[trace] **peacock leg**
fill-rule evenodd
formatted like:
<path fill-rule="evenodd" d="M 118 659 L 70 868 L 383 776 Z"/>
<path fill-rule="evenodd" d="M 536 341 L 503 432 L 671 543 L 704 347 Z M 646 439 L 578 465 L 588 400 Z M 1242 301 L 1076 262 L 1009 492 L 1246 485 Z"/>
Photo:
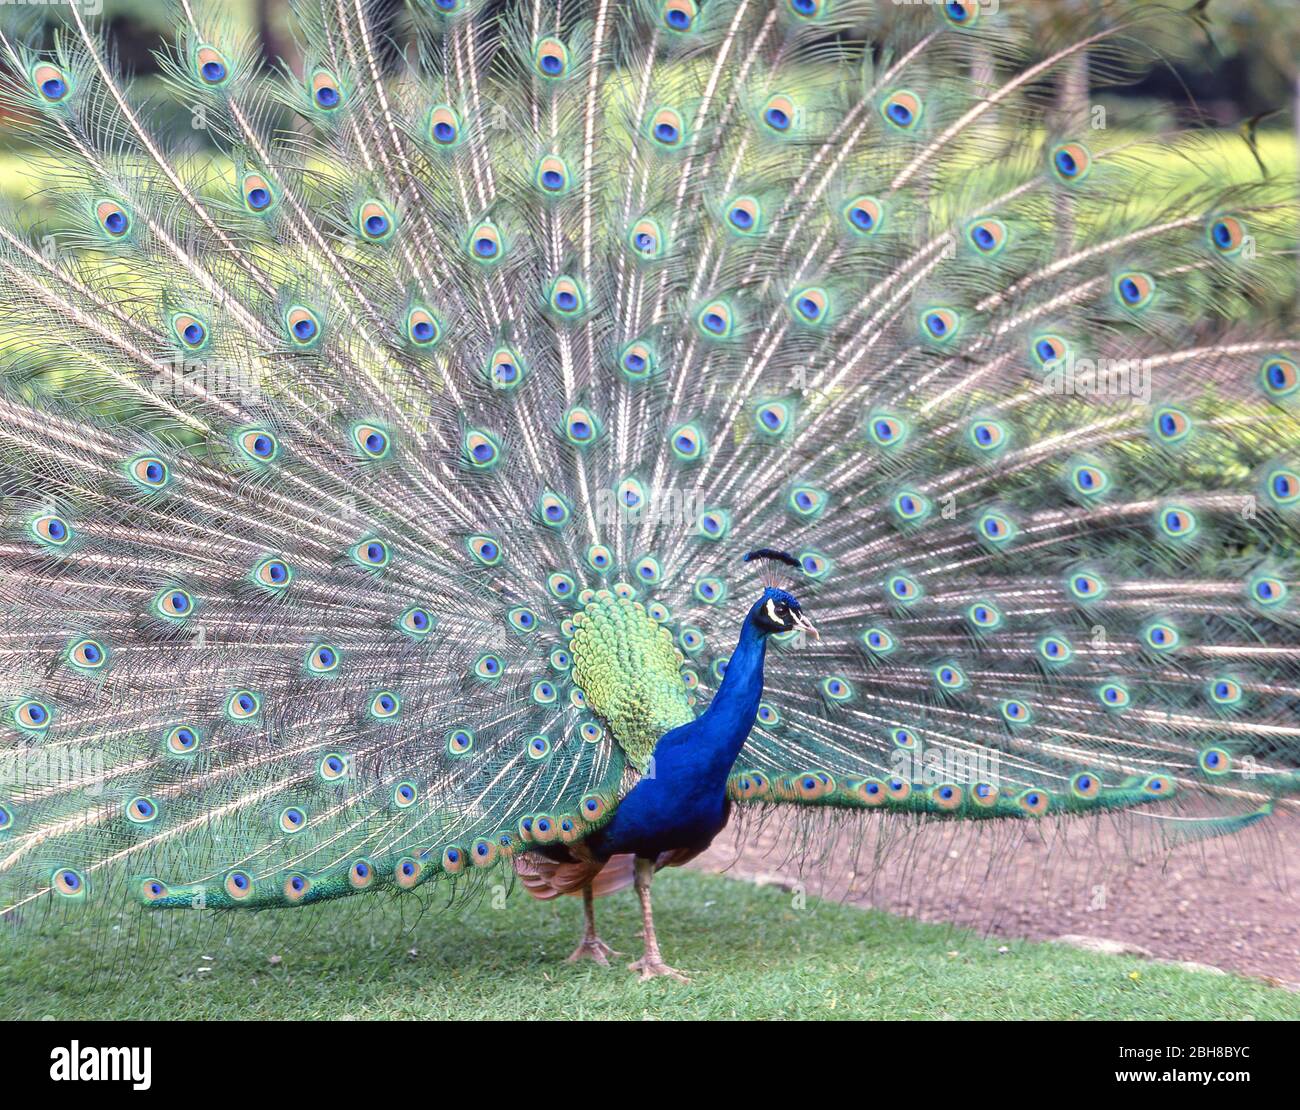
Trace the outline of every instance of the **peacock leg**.
<path fill-rule="evenodd" d="M 584 929 L 582 938 L 578 946 L 566 960 L 571 963 L 577 962 L 584 958 L 589 958 L 603 966 L 608 966 L 610 956 L 618 956 L 622 954 L 614 950 L 597 935 L 594 917 L 594 897 L 592 889 L 589 885 L 583 888 Z"/>
<path fill-rule="evenodd" d="M 659 976 L 668 976 L 684 983 L 689 983 L 688 977 L 664 962 L 658 944 L 653 922 L 650 889 L 655 868 L 654 861 L 638 858 L 635 863 L 635 886 L 642 908 L 645 951 L 643 957 L 629 964 L 628 969 L 640 971 L 640 980 L 644 981 Z"/>

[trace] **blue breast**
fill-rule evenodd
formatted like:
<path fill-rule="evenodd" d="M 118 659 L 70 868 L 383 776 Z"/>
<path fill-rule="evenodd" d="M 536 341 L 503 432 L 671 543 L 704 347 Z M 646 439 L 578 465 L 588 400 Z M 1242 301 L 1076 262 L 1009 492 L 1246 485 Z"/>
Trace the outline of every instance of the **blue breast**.
<path fill-rule="evenodd" d="M 726 668 L 725 678 L 709 707 L 699 718 L 666 733 L 657 743 L 648 772 L 621 801 L 610 824 L 587 842 L 599 857 L 628 852 L 650 857 L 664 851 L 705 846 L 722 828 L 726 818 L 726 780 L 753 726 L 762 694 L 765 641 L 751 619 L 742 626 L 740 641 Z"/>

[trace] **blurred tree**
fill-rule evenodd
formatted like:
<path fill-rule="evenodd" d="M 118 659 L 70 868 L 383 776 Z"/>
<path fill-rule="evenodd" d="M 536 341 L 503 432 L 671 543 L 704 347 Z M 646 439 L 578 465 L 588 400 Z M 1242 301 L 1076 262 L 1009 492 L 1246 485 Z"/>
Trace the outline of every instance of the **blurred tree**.
<path fill-rule="evenodd" d="M 1298 144 L 1300 144 L 1300 5 L 1294 0 L 1212 0 L 1211 13 L 1220 6 L 1223 10 L 1211 22 L 1211 32 L 1235 71 L 1259 91 L 1262 103 L 1255 110 L 1284 109 L 1289 103 Z"/>
<path fill-rule="evenodd" d="M 288 32 L 289 6 L 286 0 L 255 0 L 255 23 L 264 62 L 269 66 L 274 66 L 280 59 L 294 64 L 297 59 L 292 37 Z"/>
<path fill-rule="evenodd" d="M 1225 126 L 1268 110 L 1287 108 L 1300 119 L 1300 0 L 1166 0 L 1166 6 L 1203 9 L 1205 27 L 1212 39 L 1192 44 L 1196 60 L 1169 67 L 1158 67 L 1124 95 L 1159 99 L 1171 104 L 1184 104 L 1189 91 L 1211 119 Z M 103 20 L 127 69 L 142 77 L 157 72 L 151 53 L 171 34 L 169 6 L 157 0 L 103 0 Z M 223 15 L 258 31 L 267 62 L 280 58 L 295 61 L 289 0 L 220 0 Z M 1110 0 L 1002 0 L 1027 9 L 1042 31 L 1035 41 L 1059 41 L 1086 11 L 1099 9 Z M 1064 113 L 1086 100 L 1089 83 L 1086 60 L 1078 59 L 1058 85 Z M 380 22 L 394 36 L 385 45 L 391 63 L 401 46 L 401 13 L 406 0 L 384 0 Z M 976 79 L 992 79 L 993 58 L 972 59 Z M 508 6 L 509 0 L 486 0 L 489 16 Z M 51 26 L 60 19 L 57 5 L 50 5 Z M 1269 126 L 1285 126 L 1280 118 Z"/>

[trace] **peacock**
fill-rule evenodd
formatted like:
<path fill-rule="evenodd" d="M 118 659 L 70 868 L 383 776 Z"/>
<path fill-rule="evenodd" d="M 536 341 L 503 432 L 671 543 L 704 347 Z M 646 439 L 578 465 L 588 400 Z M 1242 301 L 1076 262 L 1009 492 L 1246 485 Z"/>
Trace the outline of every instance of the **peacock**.
<path fill-rule="evenodd" d="M 297 50 L 276 68 L 219 2 L 175 0 L 175 41 L 158 55 L 168 97 L 152 99 L 121 73 L 108 40 L 78 3 L 52 38 L 14 7 L 0 37 L 4 109 L 30 142 L 33 191 L 0 219 L 0 592 L 0 910 L 7 921 L 72 919 L 96 905 L 145 919 L 305 906 L 360 895 L 472 891 L 491 874 L 542 898 L 582 897 L 584 932 L 571 960 L 614 956 L 595 928 L 594 897 L 634 887 L 644 924 L 640 977 L 685 977 L 664 960 L 651 913 L 652 876 L 699 855 L 731 820 L 781 807 L 851 825 L 1103 820 L 1177 841 L 1254 826 L 1299 793 L 1300 346 L 1285 309 L 1295 250 L 1295 188 L 1262 158 L 1242 181 L 1201 122 L 1150 131 L 1096 91 L 1127 83 L 1177 49 L 1204 49 L 1205 9 L 1098 2 L 1041 26 L 1023 4 L 802 0 L 293 0 Z"/>

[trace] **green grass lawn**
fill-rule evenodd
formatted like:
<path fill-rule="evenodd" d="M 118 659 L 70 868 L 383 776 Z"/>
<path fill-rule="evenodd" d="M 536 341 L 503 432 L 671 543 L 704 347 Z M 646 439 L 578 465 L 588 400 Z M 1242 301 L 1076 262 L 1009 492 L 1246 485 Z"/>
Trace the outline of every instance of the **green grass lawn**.
<path fill-rule="evenodd" d="M 925 925 L 810 898 L 802 909 L 788 892 L 690 872 L 668 872 L 655 885 L 659 930 L 667 959 L 694 977 L 688 987 L 664 979 L 642 984 L 622 965 L 640 950 L 635 899 L 628 893 L 598 903 L 601 932 L 627 956 L 609 968 L 563 963 L 579 932 L 580 904 L 575 898 L 543 905 L 516 891 L 494 908 L 490 897 L 452 913 L 434 909 L 419 916 L 410 898 L 309 908 L 269 922 L 242 919 L 229 939 L 214 936 L 207 916 L 182 922 L 173 946 L 159 957 L 117 961 L 118 978 L 92 967 L 99 938 L 115 921 L 88 916 L 62 930 L 35 922 L 0 937 L 0 1012 L 15 1017 L 217 1019 L 264 1018 L 497 1018 L 506 1019 L 777 1018 L 1300 1018 L 1300 996 L 1256 982 L 1050 945 L 1001 941 L 938 925 Z M 116 924 L 129 930 L 132 917 L 123 914 Z"/>

